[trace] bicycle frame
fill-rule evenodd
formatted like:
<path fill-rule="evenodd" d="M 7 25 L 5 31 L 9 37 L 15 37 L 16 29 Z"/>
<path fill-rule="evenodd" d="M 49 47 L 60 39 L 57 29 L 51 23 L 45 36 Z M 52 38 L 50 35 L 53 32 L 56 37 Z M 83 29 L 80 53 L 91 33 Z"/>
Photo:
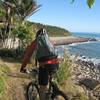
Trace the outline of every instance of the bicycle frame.
<path fill-rule="evenodd" d="M 52 88 L 53 92 L 53 93 L 57 93 L 59 89 L 56 83 L 53 82 L 53 78 L 52 74 L 49 75 L 49 80 L 48 85 L 49 85 L 48 90 L 50 93 Z M 31 72 L 30 70 L 30 74 L 33 78 L 34 76 L 34 78 L 33 82 L 37 84 L 38 85 L 39 85 L 38 82 L 38 77 L 39 71 L 38 70 L 40 69 L 36 68 L 38 69 L 33 69 Z"/>
<path fill-rule="evenodd" d="M 55 97 L 60 95 L 61 96 L 66 100 L 68 100 L 68 98 L 59 88 L 55 82 L 53 82 L 53 78 L 52 75 L 54 74 L 50 74 L 49 76 L 48 89 L 46 93 L 46 97 L 47 99 L 46 100 L 54 100 Z M 39 75 L 38 70 L 40 69 L 34 69 L 34 70 L 30 72 L 34 73 L 30 75 L 34 76 L 35 79 L 30 83 L 34 86 L 35 86 L 38 91 L 39 94 L 39 90 L 38 77 L 38 73 Z M 48 99 L 48 98 L 49 98 L 50 99 Z"/>

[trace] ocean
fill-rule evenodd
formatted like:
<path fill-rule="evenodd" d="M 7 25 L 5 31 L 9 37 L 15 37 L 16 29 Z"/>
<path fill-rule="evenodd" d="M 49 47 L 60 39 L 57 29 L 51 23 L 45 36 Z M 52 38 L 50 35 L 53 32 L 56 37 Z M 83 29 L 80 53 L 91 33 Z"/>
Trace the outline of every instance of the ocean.
<path fill-rule="evenodd" d="M 82 33 L 76 32 L 71 34 L 74 36 L 80 37 L 91 38 L 95 38 L 99 41 L 96 41 L 92 42 L 94 41 L 89 42 L 79 43 L 75 43 L 68 45 L 64 45 L 56 47 L 58 48 L 58 52 L 62 55 L 64 54 L 64 49 L 67 48 L 70 54 L 74 55 L 78 54 L 82 55 L 80 56 L 87 59 L 85 60 L 90 60 L 94 62 L 95 63 L 100 63 L 100 33 L 90 33 L 86 32 L 88 33 Z"/>

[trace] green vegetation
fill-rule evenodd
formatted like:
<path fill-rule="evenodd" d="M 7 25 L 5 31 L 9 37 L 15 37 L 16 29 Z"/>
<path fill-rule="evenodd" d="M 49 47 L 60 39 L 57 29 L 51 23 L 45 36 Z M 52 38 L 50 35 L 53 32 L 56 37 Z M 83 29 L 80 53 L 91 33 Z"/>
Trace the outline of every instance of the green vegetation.
<path fill-rule="evenodd" d="M 14 44 L 14 40 L 15 40 L 17 36 L 19 39 L 19 43 L 21 40 L 22 44 L 22 49 L 25 43 L 23 45 L 23 41 L 26 42 L 25 39 L 26 37 L 26 40 L 29 40 L 31 36 L 32 38 L 32 34 L 31 34 L 33 31 L 30 33 L 30 26 L 27 26 L 26 19 L 28 17 L 32 14 L 36 12 L 40 6 L 41 5 L 37 5 L 37 2 L 34 0 L 24 0 L 26 1 L 20 0 L 21 1 L 13 0 L 15 1 L 9 0 L 10 1 L 6 0 L 0 0 L 0 23 L 2 23 L 2 25 L 0 25 L 0 36 L 1 42 L 0 46 L 1 45 L 3 46 L 1 47 L 8 48 L 6 44 L 10 38 Z M 12 34 L 12 30 L 15 29 L 13 32 L 15 34 Z M 27 34 L 28 32 L 30 35 L 30 36 Z M 20 44 L 19 45 L 20 47 Z"/>
<path fill-rule="evenodd" d="M 56 80 L 58 84 L 63 85 L 61 84 L 65 83 L 66 80 L 70 77 L 71 77 L 72 72 L 71 71 L 73 70 L 71 70 L 73 66 L 72 64 L 72 60 L 71 62 L 69 55 L 68 57 L 66 54 L 63 60 L 63 61 L 60 62 L 59 68 L 55 76 L 55 80 Z"/>
<path fill-rule="evenodd" d="M 45 28 L 48 32 L 49 36 L 55 37 L 59 36 L 58 37 L 64 36 L 68 36 L 72 34 L 67 30 L 66 29 L 54 26 L 46 25 L 39 23 L 30 22 L 30 24 L 32 24 L 34 29 L 37 28 Z"/>
<path fill-rule="evenodd" d="M 3 58 L 17 58 L 18 54 L 17 56 L 16 50 L 13 49 L 13 50 L 7 48 L 3 48 L 1 49 L 0 50 L 0 56 Z"/>
<path fill-rule="evenodd" d="M 19 19 L 19 23 L 22 24 L 26 17 L 28 17 L 37 11 L 40 6 L 39 4 L 38 6 L 35 0 L 24 0 L 26 1 L 20 0 L 21 1 L 13 0 L 8 0 L 10 1 L 6 0 L 0 0 L 0 7 L 1 11 L 0 9 L 0 15 L 3 16 L 4 19 L 5 17 L 6 21 L 5 25 L 6 33 L 9 33 L 11 28 L 11 25 L 15 24 L 14 21 L 15 19 Z"/>
<path fill-rule="evenodd" d="M 8 78 L 7 73 L 11 72 L 10 71 L 10 70 L 7 65 L 6 65 L 2 62 L 0 62 L 0 98 L 1 98 L 4 92 L 6 84 L 6 82 Z"/>
<path fill-rule="evenodd" d="M 20 41 L 22 46 L 27 46 L 27 44 L 30 44 L 31 40 L 32 42 L 35 36 L 35 33 L 34 33 L 32 25 L 30 25 L 26 23 L 25 25 L 20 25 L 13 29 L 12 31 L 12 35 L 14 38 L 18 38 Z"/>
<path fill-rule="evenodd" d="M 93 5 L 96 0 L 86 0 L 87 2 L 88 7 L 91 8 L 92 8 Z M 72 1 L 72 3 L 77 0 L 70 0 Z"/>
<path fill-rule="evenodd" d="M 96 0 L 87 0 L 87 3 L 90 9 L 92 7 L 95 1 Z"/>
<path fill-rule="evenodd" d="M 65 91 L 65 92 L 71 100 L 89 100 L 88 96 L 86 95 L 84 89 L 83 91 L 82 87 L 79 86 L 74 84 L 73 79 L 72 81 L 73 73 L 73 68 L 75 64 L 74 63 L 72 60 L 71 58 L 70 60 L 70 56 L 68 52 L 65 52 L 64 57 L 62 61 L 60 63 L 59 69 L 55 75 L 55 81 L 58 85 L 59 83 L 60 88 L 64 91 Z"/>

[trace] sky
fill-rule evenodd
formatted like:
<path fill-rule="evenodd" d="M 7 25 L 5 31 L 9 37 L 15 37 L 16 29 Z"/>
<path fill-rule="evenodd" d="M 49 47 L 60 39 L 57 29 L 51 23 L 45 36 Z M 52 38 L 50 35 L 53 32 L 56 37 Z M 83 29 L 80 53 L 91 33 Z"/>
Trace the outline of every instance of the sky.
<path fill-rule="evenodd" d="M 27 19 L 32 22 L 36 22 L 48 25 L 56 26 L 67 29 L 68 30 L 71 32 L 95 32 L 100 33 L 100 0 L 96 0 L 96 1 L 92 8 L 90 10 L 86 3 L 86 0 L 75 0 L 75 1 L 72 5 L 71 2 L 70 4 L 71 0 L 37 0 L 37 3 L 41 5 L 42 5 L 39 11 L 34 14 Z"/>

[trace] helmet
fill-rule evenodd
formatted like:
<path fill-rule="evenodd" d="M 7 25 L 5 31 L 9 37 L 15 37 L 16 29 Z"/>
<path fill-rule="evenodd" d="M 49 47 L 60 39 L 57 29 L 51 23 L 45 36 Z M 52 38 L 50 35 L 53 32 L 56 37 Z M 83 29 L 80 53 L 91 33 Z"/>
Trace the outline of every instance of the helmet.
<path fill-rule="evenodd" d="M 39 35 L 40 36 L 44 34 L 48 32 L 43 28 L 39 29 L 36 33 L 36 39 Z"/>

